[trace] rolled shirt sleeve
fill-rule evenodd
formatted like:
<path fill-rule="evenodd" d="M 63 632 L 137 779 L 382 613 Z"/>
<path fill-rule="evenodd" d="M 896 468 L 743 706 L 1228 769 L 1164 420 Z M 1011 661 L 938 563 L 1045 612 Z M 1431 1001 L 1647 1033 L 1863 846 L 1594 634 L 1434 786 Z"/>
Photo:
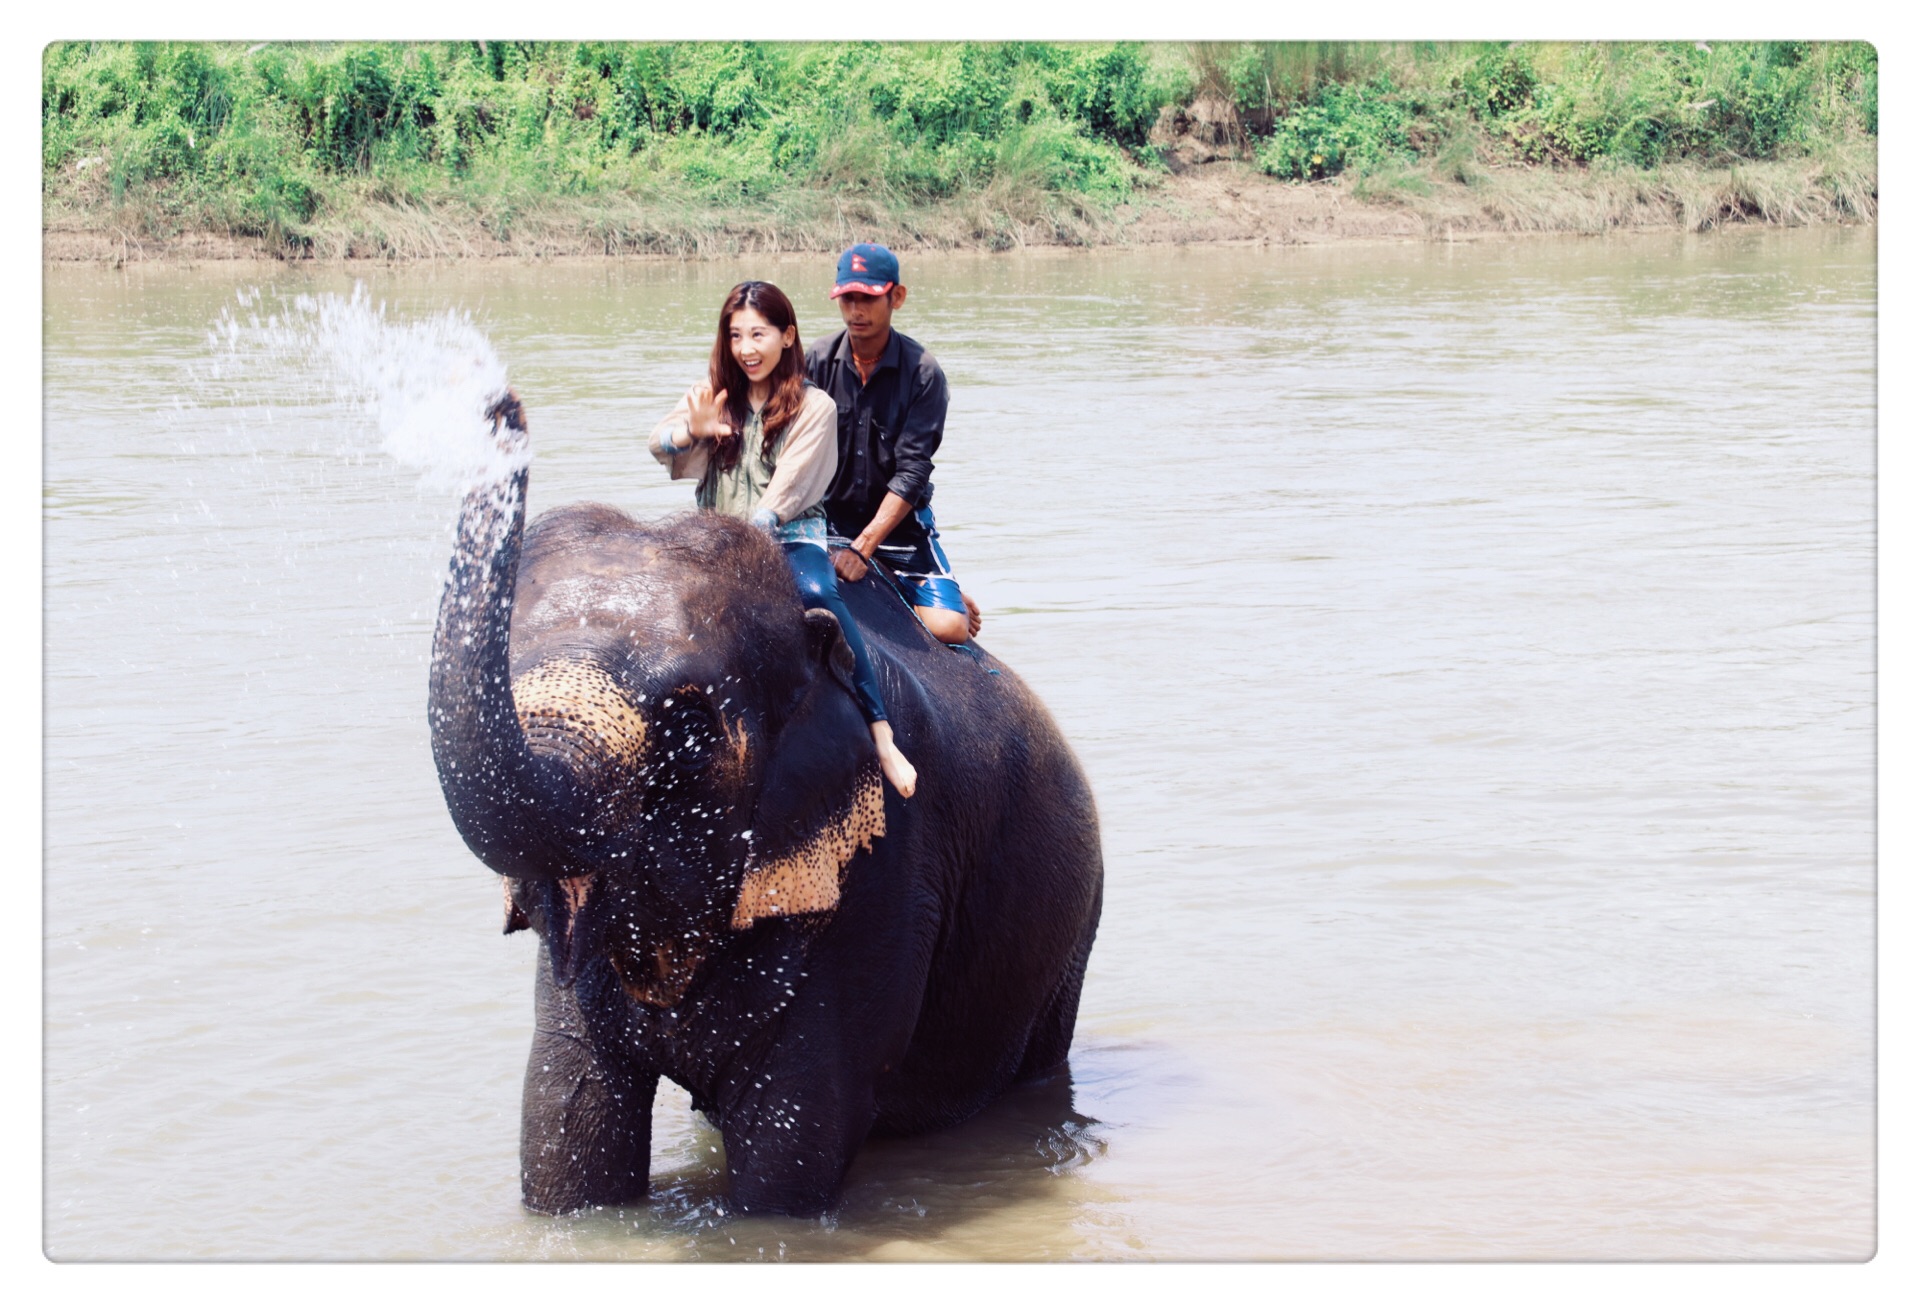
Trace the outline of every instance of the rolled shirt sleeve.
<path fill-rule="evenodd" d="M 666 418 L 657 425 L 647 439 L 648 448 L 655 460 L 668 468 L 671 479 L 696 479 L 704 475 L 711 455 L 712 441 L 695 439 L 691 446 L 675 454 L 669 454 L 661 448 L 662 436 L 670 430 L 688 429 L 690 425 L 692 387 L 690 387 Z"/>
<path fill-rule="evenodd" d="M 801 411 L 793 418 L 778 450 L 776 467 L 757 506 L 773 512 L 781 525 L 790 522 L 822 501 L 838 467 L 837 407 L 831 396 L 810 384 L 805 390 Z"/>
<path fill-rule="evenodd" d="M 931 479 L 933 460 L 942 440 L 949 399 L 945 375 L 931 354 L 923 352 L 913 377 L 899 377 L 899 383 L 910 385 L 907 406 L 894 442 L 894 471 L 888 482 L 887 489 L 917 507 Z"/>

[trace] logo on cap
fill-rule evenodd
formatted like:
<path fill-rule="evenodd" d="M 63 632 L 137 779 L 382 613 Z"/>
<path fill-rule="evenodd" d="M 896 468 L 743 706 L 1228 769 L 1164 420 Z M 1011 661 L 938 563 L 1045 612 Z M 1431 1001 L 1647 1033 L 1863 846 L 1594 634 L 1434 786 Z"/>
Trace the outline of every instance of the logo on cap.
<path fill-rule="evenodd" d="M 864 242 L 845 249 L 839 257 L 834 286 L 829 297 L 855 292 L 870 295 L 887 294 L 899 280 L 899 264 L 894 254 L 884 246 Z"/>

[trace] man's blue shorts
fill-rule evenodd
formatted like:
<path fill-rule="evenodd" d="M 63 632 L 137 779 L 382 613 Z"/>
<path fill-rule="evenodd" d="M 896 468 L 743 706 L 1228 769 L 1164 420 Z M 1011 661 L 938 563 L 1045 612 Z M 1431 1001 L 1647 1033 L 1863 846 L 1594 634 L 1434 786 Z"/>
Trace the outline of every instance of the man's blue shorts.
<path fill-rule="evenodd" d="M 876 548 L 875 553 L 893 572 L 902 595 L 910 606 L 933 608 L 965 614 L 967 610 L 957 581 L 941 546 L 930 501 L 914 511 L 913 517 L 924 533 L 924 539 L 916 544 L 906 545 L 883 543 Z"/>

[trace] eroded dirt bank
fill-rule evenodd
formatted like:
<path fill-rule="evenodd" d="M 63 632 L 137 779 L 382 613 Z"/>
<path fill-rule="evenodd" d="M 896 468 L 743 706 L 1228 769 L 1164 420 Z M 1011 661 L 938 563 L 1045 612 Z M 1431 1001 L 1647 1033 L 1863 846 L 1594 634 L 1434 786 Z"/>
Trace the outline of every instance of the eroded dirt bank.
<path fill-rule="evenodd" d="M 1874 221 L 1877 195 L 1837 202 L 1810 163 L 1779 162 L 1716 170 L 1678 169 L 1632 174 L 1558 173 L 1530 168 L 1480 179 L 1474 186 L 1415 177 L 1353 184 L 1342 178 L 1316 183 L 1280 183 L 1235 160 L 1213 160 L 1184 167 L 1112 212 L 1032 212 L 1020 217 L 979 197 L 934 211 L 905 214 L 823 198 L 823 212 L 744 213 L 739 210 L 652 218 L 637 200 L 579 202 L 521 215 L 510 235 L 482 211 L 405 209 L 372 205 L 321 230 L 298 255 L 263 238 L 210 231 L 155 232 L 155 224 L 70 208 L 45 220 L 42 256 L 51 261 L 123 262 L 301 258 L 406 260 L 451 258 L 688 257 L 833 250 L 856 238 L 881 239 L 903 249 L 941 249 L 1230 243 L 1300 245 L 1332 242 L 1470 239 L 1532 232 L 1599 233 L 1611 230 L 1701 229 L 1747 223 L 1798 225 Z"/>

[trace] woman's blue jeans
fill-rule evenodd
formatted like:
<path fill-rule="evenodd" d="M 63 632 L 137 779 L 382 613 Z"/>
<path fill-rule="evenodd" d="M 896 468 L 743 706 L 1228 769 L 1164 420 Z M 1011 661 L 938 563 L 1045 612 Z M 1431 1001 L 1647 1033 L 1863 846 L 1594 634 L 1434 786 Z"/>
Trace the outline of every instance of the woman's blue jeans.
<path fill-rule="evenodd" d="M 886 720 L 886 714 L 877 676 L 863 639 L 840 594 L 835 573 L 828 549 L 809 542 L 787 541 L 782 547 L 806 606 L 827 610 L 835 616 L 853 656 L 855 696 L 869 723 Z"/>

